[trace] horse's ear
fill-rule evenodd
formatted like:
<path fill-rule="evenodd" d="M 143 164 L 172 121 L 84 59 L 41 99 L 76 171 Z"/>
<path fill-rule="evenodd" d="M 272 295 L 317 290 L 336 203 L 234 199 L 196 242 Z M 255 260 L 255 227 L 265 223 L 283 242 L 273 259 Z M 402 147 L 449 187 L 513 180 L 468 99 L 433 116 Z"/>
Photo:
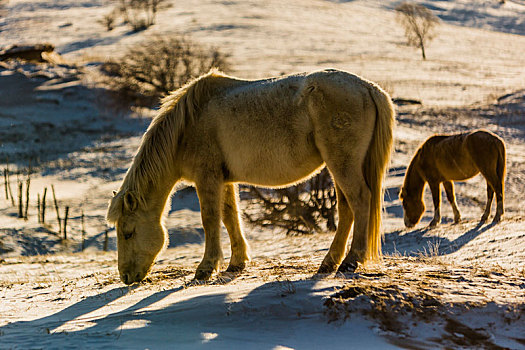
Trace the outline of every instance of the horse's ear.
<path fill-rule="evenodd" d="M 118 191 L 114 190 L 111 192 L 113 193 L 113 197 L 115 197 L 117 193 L 117 192 Z"/>
<path fill-rule="evenodd" d="M 400 200 L 402 200 L 405 195 L 406 197 L 406 195 L 405 191 L 403 187 L 402 186 L 399 190 L 399 195 L 398 195 Z"/>
<path fill-rule="evenodd" d="M 130 191 L 126 191 L 123 199 L 124 207 L 127 211 L 132 212 L 138 207 L 138 201 L 134 193 Z"/>

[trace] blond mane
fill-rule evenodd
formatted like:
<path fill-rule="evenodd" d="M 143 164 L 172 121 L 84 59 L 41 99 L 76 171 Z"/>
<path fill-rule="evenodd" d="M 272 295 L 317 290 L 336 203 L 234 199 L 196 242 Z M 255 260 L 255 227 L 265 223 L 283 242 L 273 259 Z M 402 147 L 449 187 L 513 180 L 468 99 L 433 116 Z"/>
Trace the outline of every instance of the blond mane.
<path fill-rule="evenodd" d="M 120 188 L 112 199 L 108 210 L 107 221 L 114 225 L 122 213 L 122 196 L 127 191 L 133 192 L 141 205 L 145 205 L 145 195 L 151 186 L 155 186 L 162 177 L 169 173 L 176 152 L 179 139 L 184 129 L 195 122 L 203 106 L 211 97 L 218 87 L 222 86 L 225 81 L 235 80 L 214 68 L 206 74 L 192 80 L 162 99 L 159 111 L 152 121 L 142 138 L 139 148 Z"/>

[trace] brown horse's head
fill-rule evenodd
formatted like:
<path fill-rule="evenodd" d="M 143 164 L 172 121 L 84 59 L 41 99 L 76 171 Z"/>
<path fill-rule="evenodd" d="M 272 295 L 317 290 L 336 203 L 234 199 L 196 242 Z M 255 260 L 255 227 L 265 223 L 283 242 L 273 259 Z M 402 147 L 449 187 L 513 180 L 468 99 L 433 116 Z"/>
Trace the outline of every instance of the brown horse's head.
<path fill-rule="evenodd" d="M 148 210 L 143 207 L 135 194 L 130 191 L 121 191 L 114 196 L 110 203 L 107 216 L 109 222 L 115 224 L 117 233 L 118 265 L 121 280 L 127 285 L 143 280 L 151 268 L 157 256 L 164 247 L 166 243 L 166 231 L 161 223 L 160 216 L 155 210 Z"/>
<path fill-rule="evenodd" d="M 400 200 L 401 199 L 404 211 L 404 222 L 406 227 L 410 228 L 416 225 L 420 220 L 425 210 L 425 206 L 421 196 L 416 194 L 411 192 L 413 191 L 408 191 L 406 187 L 402 187 L 399 196 Z"/>

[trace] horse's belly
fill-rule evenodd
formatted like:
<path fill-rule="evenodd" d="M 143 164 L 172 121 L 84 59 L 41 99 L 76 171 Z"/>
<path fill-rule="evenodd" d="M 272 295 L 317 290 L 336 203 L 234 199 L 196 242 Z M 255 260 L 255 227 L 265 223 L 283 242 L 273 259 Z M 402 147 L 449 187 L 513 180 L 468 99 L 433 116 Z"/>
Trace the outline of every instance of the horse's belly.
<path fill-rule="evenodd" d="M 296 182 L 310 174 L 323 165 L 323 161 L 318 151 L 315 146 L 306 140 L 302 141 L 296 141 L 294 147 L 270 138 L 257 143 L 247 142 L 237 139 L 227 143 L 229 145 L 223 145 L 223 150 L 227 165 L 232 181 L 249 183 L 264 186 L 281 186 Z"/>
<path fill-rule="evenodd" d="M 315 144 L 313 129 L 308 115 L 299 111 L 294 111 L 291 106 L 285 105 L 284 110 L 257 110 L 253 112 L 243 111 L 231 112 L 233 117 L 221 119 L 218 125 L 218 141 L 228 168 L 231 181 L 250 183 L 265 186 L 281 186 L 296 182 L 312 173 L 322 165 L 323 161 Z"/>
<path fill-rule="evenodd" d="M 463 161 L 461 165 L 454 165 L 456 164 L 440 167 L 442 168 L 441 172 L 446 180 L 461 181 L 469 179 L 473 177 L 479 173 L 479 170 L 472 164 L 467 161 Z M 455 161 L 448 159 L 453 163 Z"/>
<path fill-rule="evenodd" d="M 282 186 L 296 182 L 307 176 L 316 170 L 324 164 L 319 154 L 312 154 L 299 158 L 283 157 L 283 155 L 275 155 L 267 154 L 267 155 L 255 157 L 240 157 L 233 160 L 228 164 L 231 172 L 232 181 L 250 183 L 255 185 L 268 186 Z"/>

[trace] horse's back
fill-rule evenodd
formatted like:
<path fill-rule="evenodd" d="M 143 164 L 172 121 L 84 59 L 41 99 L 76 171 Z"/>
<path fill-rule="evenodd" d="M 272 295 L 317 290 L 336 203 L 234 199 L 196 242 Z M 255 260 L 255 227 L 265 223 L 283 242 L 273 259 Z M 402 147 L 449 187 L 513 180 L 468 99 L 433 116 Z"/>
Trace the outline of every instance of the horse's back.
<path fill-rule="evenodd" d="M 471 153 L 477 153 L 489 156 L 494 155 L 498 152 L 505 149 L 505 145 L 503 140 L 495 134 L 487 130 L 482 129 L 476 130 L 466 134 L 467 146 Z"/>
<path fill-rule="evenodd" d="M 481 129 L 464 133 L 449 135 L 435 135 L 429 138 L 422 147 L 424 151 L 427 165 L 433 162 L 436 169 L 442 176 L 444 180 L 465 180 L 474 176 L 480 172 L 484 173 L 489 169 L 496 169 L 498 160 L 505 151 L 504 141 L 493 133 L 486 130 Z"/>
<path fill-rule="evenodd" d="M 216 140 L 220 149 L 230 176 L 230 181 L 251 183 L 269 186 L 280 186 L 295 182 L 305 177 L 323 165 L 324 160 L 321 155 L 319 141 L 329 139 L 333 144 L 336 140 L 327 136 L 329 130 L 336 128 L 339 133 L 344 133 L 344 142 L 355 144 L 354 151 L 364 154 L 371 138 L 376 111 L 367 88 L 369 83 L 350 73 L 334 70 L 326 70 L 309 73 L 302 73 L 285 77 L 253 81 L 245 81 L 222 91 L 211 99 L 204 110 L 201 131 L 210 135 L 209 139 Z M 314 93 L 323 97 L 323 107 L 330 108 L 331 113 L 318 113 L 313 106 L 313 98 L 308 93 L 310 86 L 320 90 Z M 343 105 L 334 105 L 333 101 L 325 102 L 326 94 L 344 96 L 338 100 L 348 101 Z M 358 141 L 367 145 L 357 147 Z"/>
<path fill-rule="evenodd" d="M 423 163 L 421 166 L 426 174 L 428 179 L 433 179 L 437 181 L 458 180 L 465 180 L 474 176 L 479 173 L 479 171 L 466 145 L 467 134 L 455 134 L 453 135 L 435 135 L 429 138 L 421 147 Z"/>

